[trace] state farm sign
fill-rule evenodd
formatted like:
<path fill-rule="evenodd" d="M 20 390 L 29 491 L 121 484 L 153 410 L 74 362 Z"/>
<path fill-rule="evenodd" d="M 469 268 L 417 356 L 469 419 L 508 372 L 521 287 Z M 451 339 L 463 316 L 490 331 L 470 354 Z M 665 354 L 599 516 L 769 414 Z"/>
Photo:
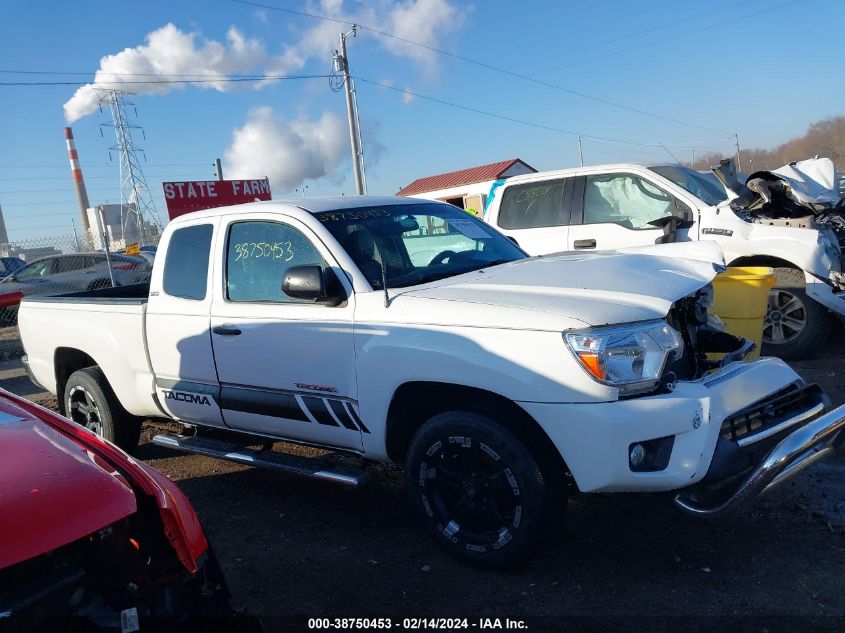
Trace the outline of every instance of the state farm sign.
<path fill-rule="evenodd" d="M 163 182 L 164 195 L 169 218 L 173 219 L 189 212 L 216 207 L 240 204 L 261 200 L 271 200 L 271 194 L 269 182 L 267 178 L 259 180 L 223 180 L 203 181 Z"/>

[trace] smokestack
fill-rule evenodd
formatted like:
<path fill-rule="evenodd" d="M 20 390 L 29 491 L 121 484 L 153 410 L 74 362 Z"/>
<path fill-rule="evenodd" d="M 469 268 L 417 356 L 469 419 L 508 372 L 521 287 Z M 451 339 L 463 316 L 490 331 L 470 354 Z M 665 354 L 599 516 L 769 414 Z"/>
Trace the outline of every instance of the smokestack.
<path fill-rule="evenodd" d="M 65 127 L 64 132 L 72 174 L 80 207 L 80 214 L 83 230 L 87 233 L 90 229 L 87 213 L 89 202 L 81 169 L 79 164 L 78 155 L 71 127 Z"/>

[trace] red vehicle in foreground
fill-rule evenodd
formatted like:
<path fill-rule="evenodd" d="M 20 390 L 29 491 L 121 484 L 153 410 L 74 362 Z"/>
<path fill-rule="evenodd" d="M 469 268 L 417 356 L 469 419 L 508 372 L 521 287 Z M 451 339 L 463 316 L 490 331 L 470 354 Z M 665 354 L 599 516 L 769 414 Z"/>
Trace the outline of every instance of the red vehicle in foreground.
<path fill-rule="evenodd" d="M 200 523 L 188 499 L 178 487 L 155 469 L 135 460 L 97 435 L 35 404 L 0 389 L 0 631 L 149 630 L 262 630 L 258 621 L 230 610 L 226 584 Z"/>

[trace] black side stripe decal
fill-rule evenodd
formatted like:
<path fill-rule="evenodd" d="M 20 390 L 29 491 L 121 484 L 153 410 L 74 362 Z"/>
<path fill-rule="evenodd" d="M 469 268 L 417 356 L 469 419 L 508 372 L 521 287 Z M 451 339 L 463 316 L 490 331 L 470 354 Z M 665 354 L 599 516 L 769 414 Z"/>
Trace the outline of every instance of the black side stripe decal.
<path fill-rule="evenodd" d="M 220 391 L 220 407 L 224 409 L 300 421 L 309 422 L 307 417 L 292 394 L 271 392 L 223 386 Z"/>
<path fill-rule="evenodd" d="M 268 391 L 224 385 L 212 396 L 218 398 L 222 410 L 236 411 L 305 422 L 311 422 L 309 415 L 320 424 L 337 427 L 341 425 L 346 429 L 371 433 L 361 420 L 351 403 L 341 400 L 308 395 L 277 391 Z M 185 383 L 179 383 L 180 388 L 189 385 L 194 388 L 185 391 L 201 392 L 198 387 L 208 390 L 208 386 Z"/>
<path fill-rule="evenodd" d="M 325 405 L 321 398 L 302 396 L 302 400 L 303 404 L 318 423 L 331 426 L 339 426 Z"/>
<path fill-rule="evenodd" d="M 337 419 L 348 429 L 358 431 L 358 428 L 350 417 L 346 412 L 341 401 L 328 399 L 327 402 L 328 402 Z"/>
<path fill-rule="evenodd" d="M 344 403 L 344 405 L 350 413 L 351 416 L 355 422 L 360 428 L 363 432 L 369 434 L 370 432 L 361 420 L 360 418 L 355 410 L 354 406 L 349 403 Z"/>

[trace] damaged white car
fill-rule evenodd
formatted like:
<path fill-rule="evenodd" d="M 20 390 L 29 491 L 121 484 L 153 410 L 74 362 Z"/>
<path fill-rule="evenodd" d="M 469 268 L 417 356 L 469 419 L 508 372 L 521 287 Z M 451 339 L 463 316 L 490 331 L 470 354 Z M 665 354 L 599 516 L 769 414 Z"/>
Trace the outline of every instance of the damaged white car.
<path fill-rule="evenodd" d="M 845 234 L 842 203 L 836 194 L 833 164 L 826 158 L 792 164 L 771 172 L 756 172 L 741 185 L 730 160 L 714 170 L 724 186 L 712 176 L 681 165 L 644 166 L 632 164 L 600 165 L 510 177 L 494 194 L 485 213 L 485 221 L 497 227 L 532 255 L 578 250 L 608 250 L 660 243 L 708 240 L 716 241 L 725 253 L 725 261 L 732 266 L 771 266 L 778 280 L 770 295 L 763 339 L 764 353 L 790 359 L 806 357 L 824 343 L 836 321 L 834 315 L 845 316 L 842 252 Z"/>

